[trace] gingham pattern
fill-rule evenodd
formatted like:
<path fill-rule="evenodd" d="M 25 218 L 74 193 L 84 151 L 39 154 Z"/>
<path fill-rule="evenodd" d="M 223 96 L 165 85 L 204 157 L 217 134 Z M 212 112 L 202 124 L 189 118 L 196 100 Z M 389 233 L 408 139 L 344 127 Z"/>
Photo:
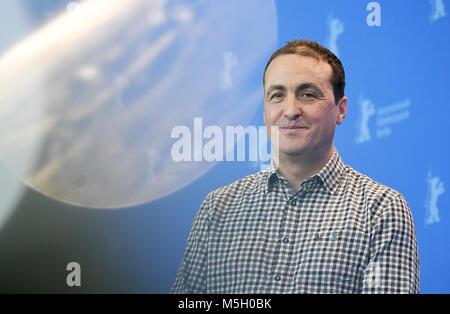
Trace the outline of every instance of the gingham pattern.
<path fill-rule="evenodd" d="M 412 217 L 404 197 L 398 192 L 373 180 L 344 164 L 337 150 L 322 170 L 304 181 L 301 190 L 297 194 L 288 181 L 275 171 L 273 160 L 267 169 L 251 175 L 209 193 L 202 203 L 193 223 L 188 239 L 185 253 L 172 289 L 171 293 L 419 293 L 419 263 L 415 231 Z"/>

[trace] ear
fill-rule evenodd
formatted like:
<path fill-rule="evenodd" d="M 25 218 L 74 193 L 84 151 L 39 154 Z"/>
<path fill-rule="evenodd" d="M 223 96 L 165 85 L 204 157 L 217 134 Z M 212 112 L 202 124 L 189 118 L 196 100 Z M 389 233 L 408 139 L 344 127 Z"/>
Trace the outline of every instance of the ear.
<path fill-rule="evenodd" d="M 345 118 L 347 111 L 347 102 L 348 100 L 346 96 L 343 96 L 339 101 L 337 105 L 338 109 L 338 112 L 336 120 L 336 124 L 338 125 L 342 124 Z"/>

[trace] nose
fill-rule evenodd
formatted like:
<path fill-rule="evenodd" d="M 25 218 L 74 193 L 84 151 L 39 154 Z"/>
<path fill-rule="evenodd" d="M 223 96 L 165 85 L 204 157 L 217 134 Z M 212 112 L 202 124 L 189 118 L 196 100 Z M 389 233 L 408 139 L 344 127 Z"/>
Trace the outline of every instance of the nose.
<path fill-rule="evenodd" d="M 295 120 L 299 118 L 302 114 L 302 110 L 301 110 L 299 101 L 293 96 L 289 96 L 285 104 L 284 113 L 285 118 L 289 119 L 290 120 Z"/>

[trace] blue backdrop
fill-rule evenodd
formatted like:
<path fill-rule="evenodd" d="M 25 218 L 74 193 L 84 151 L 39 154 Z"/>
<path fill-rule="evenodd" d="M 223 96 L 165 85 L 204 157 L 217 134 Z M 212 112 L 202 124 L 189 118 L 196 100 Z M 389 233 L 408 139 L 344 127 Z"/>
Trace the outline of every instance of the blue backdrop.
<path fill-rule="evenodd" d="M 223 131 L 226 125 L 263 126 L 262 75 L 265 64 L 272 52 L 294 38 L 314 39 L 339 55 L 346 71 L 348 114 L 343 124 L 336 129 L 335 145 L 346 164 L 403 194 L 409 204 L 416 227 L 421 269 L 421 293 L 450 293 L 450 246 L 449 181 L 450 136 L 448 96 L 450 60 L 449 19 L 450 2 L 444 0 L 398 1 L 274 1 L 268 0 L 222 1 L 110 1 L 108 7 L 100 0 L 79 1 L 33 0 L 11 1 L 3 0 L 0 38 L 0 83 L 1 159 L 0 252 L 0 292 L 135 292 L 168 293 L 180 264 L 193 218 L 205 196 L 211 191 L 261 169 L 265 160 L 227 161 L 174 161 L 171 151 L 178 138 L 172 133 L 176 126 L 186 126 L 195 142 L 194 118 L 202 118 L 203 129 L 212 125 Z M 82 270 L 82 287 L 68 287 L 66 265 L 72 261 L 78 262 Z M 255 149 L 246 141 L 246 152 Z"/>

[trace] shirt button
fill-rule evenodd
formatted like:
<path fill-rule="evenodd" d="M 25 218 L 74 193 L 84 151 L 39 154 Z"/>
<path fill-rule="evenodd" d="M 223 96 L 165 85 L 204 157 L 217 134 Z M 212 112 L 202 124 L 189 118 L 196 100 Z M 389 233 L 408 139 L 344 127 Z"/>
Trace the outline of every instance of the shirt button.
<path fill-rule="evenodd" d="M 296 206 L 296 202 L 297 201 L 293 200 L 289 203 L 293 206 Z"/>
<path fill-rule="evenodd" d="M 277 274 L 277 275 L 274 276 L 274 280 L 276 281 L 280 281 L 281 280 L 281 276 Z"/>
<path fill-rule="evenodd" d="M 289 242 L 289 238 L 288 237 L 284 237 L 282 241 L 283 241 L 283 243 L 287 244 Z"/>

